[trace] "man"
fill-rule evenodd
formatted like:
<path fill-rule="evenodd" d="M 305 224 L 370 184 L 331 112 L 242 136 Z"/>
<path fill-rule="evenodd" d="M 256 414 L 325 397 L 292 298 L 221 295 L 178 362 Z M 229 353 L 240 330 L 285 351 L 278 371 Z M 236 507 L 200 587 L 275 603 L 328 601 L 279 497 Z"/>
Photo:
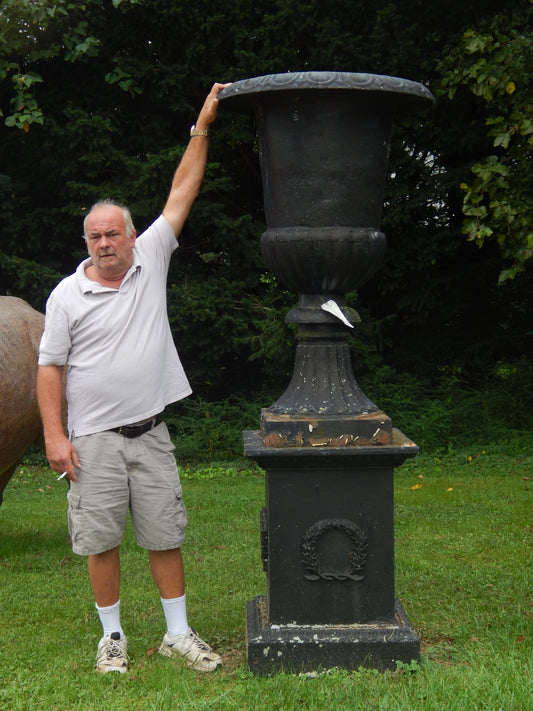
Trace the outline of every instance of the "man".
<path fill-rule="evenodd" d="M 120 546 L 129 507 L 138 544 L 148 550 L 152 576 L 159 590 L 167 625 L 160 651 L 165 656 L 180 655 L 196 671 L 212 671 L 222 665 L 221 659 L 187 623 L 183 564 L 181 552 L 187 516 L 181 497 L 181 486 L 169 434 L 161 416 L 165 406 L 189 395 L 191 390 L 172 340 L 166 309 L 166 278 L 170 257 L 178 245 L 178 237 L 201 186 L 207 160 L 209 128 L 216 117 L 219 93 L 227 84 L 214 84 L 191 131 L 191 139 L 175 174 L 163 214 L 137 239 L 128 209 L 109 201 L 98 202 L 85 218 L 84 229 L 89 257 L 53 290 L 47 303 L 45 327 L 40 346 L 37 391 L 50 467 L 70 480 L 68 519 L 73 551 L 88 556 L 89 576 L 103 630 L 97 653 L 98 672 L 128 670 L 127 641 L 120 623 Z M 62 380 L 65 367 L 69 438 L 64 433 L 62 422 Z"/>

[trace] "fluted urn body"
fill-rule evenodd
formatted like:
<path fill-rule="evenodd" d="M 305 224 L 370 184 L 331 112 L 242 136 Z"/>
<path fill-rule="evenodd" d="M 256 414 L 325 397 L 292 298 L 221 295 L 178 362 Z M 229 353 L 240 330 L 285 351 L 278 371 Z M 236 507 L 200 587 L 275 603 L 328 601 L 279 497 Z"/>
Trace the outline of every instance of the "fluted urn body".
<path fill-rule="evenodd" d="M 287 321 L 298 325 L 298 340 L 293 377 L 285 393 L 261 415 L 261 433 L 266 446 L 354 446 L 391 443 L 393 435 L 390 419 L 362 392 L 353 374 L 346 336 L 352 323 L 359 320 L 357 313 L 346 306 L 346 293 L 363 285 L 381 264 L 387 240 L 380 230 L 384 188 L 388 169 L 391 123 L 395 112 L 421 108 L 434 101 L 431 94 L 422 84 L 387 76 L 338 72 L 303 72 L 260 77 L 237 82 L 220 94 L 223 100 L 229 99 L 255 111 L 258 135 L 267 229 L 261 239 L 261 249 L 267 265 L 281 283 L 299 294 L 299 304 L 287 315 Z"/>

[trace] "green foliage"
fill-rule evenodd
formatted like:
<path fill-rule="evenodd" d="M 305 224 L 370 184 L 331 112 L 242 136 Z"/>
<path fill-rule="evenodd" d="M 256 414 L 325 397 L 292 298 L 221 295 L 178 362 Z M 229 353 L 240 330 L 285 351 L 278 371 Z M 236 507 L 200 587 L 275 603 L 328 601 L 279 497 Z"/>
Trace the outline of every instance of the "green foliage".
<path fill-rule="evenodd" d="M 3 282 L 15 285 L 17 296 L 33 301 L 35 308 L 43 312 L 45 308 L 46 301 L 50 292 L 61 278 L 61 274 L 49 268 L 44 267 L 33 261 L 7 255 L 0 251 L 0 289 L 3 293 Z"/>
<path fill-rule="evenodd" d="M 20 295 L 42 310 L 45 291 L 61 276 L 71 273 L 85 254 L 80 225 L 89 206 L 100 197 L 113 197 L 129 203 L 139 232 L 162 210 L 174 171 L 188 140 L 188 132 L 212 82 L 279 72 L 315 69 L 374 72 L 403 76 L 426 83 L 434 92 L 448 82 L 435 110 L 424 116 L 397 118 L 393 129 L 390 179 L 386 190 L 383 226 L 389 245 L 381 271 L 351 299 L 364 318 L 352 341 L 357 376 L 368 376 L 380 364 L 433 377 L 446 364 L 474 377 L 499 359 L 518 359 L 532 349 L 531 270 L 496 288 L 498 277 L 511 258 L 502 250 L 522 247 L 530 195 L 527 151 L 519 151 L 530 136 L 527 122 L 512 132 L 511 116 L 528 106 L 519 61 L 527 62 L 528 26 L 523 24 L 524 46 L 517 39 L 521 9 L 492 0 L 478 4 L 440 0 L 421 7 L 419 1 L 366 3 L 316 0 L 286 2 L 201 0 L 195 3 L 135 0 L 35 1 L 5 0 L 0 10 L 0 163 L 1 292 Z M 196 393 L 219 401 L 231 393 L 284 388 L 292 369 L 295 339 L 283 319 L 297 297 L 282 290 L 265 270 L 258 244 L 264 221 L 254 120 L 221 105 L 210 149 L 210 161 L 201 194 L 183 232 L 169 278 L 168 300 L 173 333 Z M 472 194 L 491 219 L 482 223 L 493 231 L 480 251 L 463 237 L 463 184 L 471 186 L 480 181 Z M 482 60 L 498 75 L 496 85 L 461 75 Z M 471 92 L 471 84 L 492 89 L 492 102 Z M 502 65 L 514 61 L 513 94 Z M 499 69 L 497 52 L 509 52 Z M 494 236 L 508 229 L 500 247 Z M 463 34 L 468 30 L 471 51 L 467 51 Z"/>
<path fill-rule="evenodd" d="M 42 75 L 28 68 L 43 60 L 61 57 L 68 62 L 74 62 L 97 56 L 99 43 L 98 39 L 88 33 L 88 24 L 83 18 L 83 14 L 86 10 L 87 3 L 74 3 L 68 0 L 57 0 L 53 3 L 43 0 L 5 0 L 0 11 L 0 77 L 11 78 L 13 95 L 10 101 L 12 113 L 5 118 L 5 126 L 23 129 L 27 134 L 32 124 L 44 124 L 44 115 L 35 96 L 35 85 L 44 81 Z"/>
<path fill-rule="evenodd" d="M 454 451 L 484 449 L 491 443 L 508 442 L 514 438 L 525 443 L 524 450 L 532 446 L 531 437 L 533 430 L 533 369 L 527 359 L 514 362 L 499 362 L 474 384 L 460 372 L 443 371 L 435 378 L 423 377 L 419 374 L 399 373 L 384 364 L 358 379 L 365 394 L 391 418 L 393 424 L 419 445 L 423 456 L 437 456 Z M 261 409 L 269 407 L 282 393 L 283 388 L 257 392 L 246 396 L 235 394 L 224 399 L 215 400 L 195 395 L 169 408 L 167 420 L 180 462 L 192 466 L 205 462 L 239 460 L 243 455 L 242 430 L 259 430 Z"/>
<path fill-rule="evenodd" d="M 259 421 L 260 406 L 259 402 L 234 395 L 223 401 L 208 401 L 195 395 L 170 408 L 166 420 L 172 437 L 176 444 L 177 450 L 176 455 L 181 462 L 195 464 L 215 461 L 234 460 L 241 458 L 243 454 L 242 431 L 246 429 L 256 429 Z"/>
<path fill-rule="evenodd" d="M 372 378 L 362 380 L 363 389 L 392 419 L 394 426 L 398 427 L 417 443 L 423 452 L 438 453 L 452 449 L 484 446 L 489 442 L 508 439 L 512 433 L 527 433 L 533 430 L 532 404 L 533 400 L 533 370 L 529 361 L 524 359 L 513 363 L 500 363 L 485 374 L 482 380 L 472 384 L 458 372 L 444 372 L 437 378 L 429 380 L 412 374 L 398 374 L 386 367 L 378 370 Z"/>
<path fill-rule="evenodd" d="M 284 314 L 294 298 L 274 289 L 265 290 L 259 278 L 255 283 L 255 274 L 244 275 L 239 279 L 231 279 L 229 269 L 219 266 L 219 273 L 215 275 L 208 273 L 203 278 L 197 278 L 202 270 L 185 269 L 178 264 L 180 281 L 171 281 L 168 293 L 168 307 L 170 322 L 182 360 L 196 391 L 203 397 L 214 399 L 228 397 L 235 391 L 242 393 L 266 386 L 271 387 L 284 378 L 288 380 L 292 367 L 294 348 L 293 336 L 283 322 Z"/>
<path fill-rule="evenodd" d="M 442 83 L 450 98 L 458 98 L 457 89 L 464 86 L 484 102 L 486 134 L 492 143 L 492 152 L 474 163 L 472 167 L 473 179 L 460 185 L 465 192 L 463 206 L 465 218 L 463 232 L 481 247 L 488 239 L 497 241 L 506 265 L 501 271 L 499 278 L 502 282 L 524 271 L 533 254 L 533 187 L 531 166 L 533 151 L 533 97 L 530 80 L 533 51 L 533 3 L 529 0 L 504 9 L 492 17 L 483 17 L 478 28 L 464 32 L 462 46 L 454 47 L 443 64 L 445 71 Z"/>

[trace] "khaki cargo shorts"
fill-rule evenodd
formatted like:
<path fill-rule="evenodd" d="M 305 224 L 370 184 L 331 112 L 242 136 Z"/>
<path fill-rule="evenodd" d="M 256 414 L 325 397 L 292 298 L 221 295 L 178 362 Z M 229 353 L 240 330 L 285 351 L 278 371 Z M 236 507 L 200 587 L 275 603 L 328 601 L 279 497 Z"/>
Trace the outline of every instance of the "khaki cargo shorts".
<path fill-rule="evenodd" d="M 128 438 L 110 431 L 74 438 L 73 443 L 80 460 L 80 469 L 76 470 L 77 482 L 71 482 L 68 496 L 68 521 L 73 551 L 80 555 L 92 555 L 107 551 L 121 544 L 129 509 L 138 545 L 149 550 L 168 550 L 180 547 L 184 541 L 187 518 L 178 471 L 174 456 L 174 448 L 165 423 L 161 423 L 150 431 L 136 438 Z"/>

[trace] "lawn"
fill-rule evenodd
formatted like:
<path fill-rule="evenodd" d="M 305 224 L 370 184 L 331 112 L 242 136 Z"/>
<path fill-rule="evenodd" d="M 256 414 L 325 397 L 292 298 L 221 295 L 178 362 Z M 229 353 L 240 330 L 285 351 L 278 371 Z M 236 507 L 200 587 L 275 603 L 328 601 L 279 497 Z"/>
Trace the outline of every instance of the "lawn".
<path fill-rule="evenodd" d="M 533 708 L 533 437 L 524 435 L 508 443 L 438 456 L 422 454 L 395 472 L 396 592 L 422 642 L 421 664 L 401 665 L 393 672 L 331 670 L 314 675 L 279 674 L 269 678 L 254 677 L 247 669 L 245 654 L 245 603 L 267 589 L 260 556 L 259 514 L 264 501 L 264 473 L 244 462 L 182 467 L 183 488 L 190 518 L 185 553 L 189 621 L 223 655 L 225 667 L 211 676 L 191 672 L 178 660 L 169 660 L 155 653 L 165 628 L 159 598 L 150 577 L 145 552 L 137 549 L 129 525 L 122 549 L 122 622 L 130 643 L 131 671 L 124 675 L 94 673 L 94 658 L 101 631 L 89 585 L 85 560 L 71 554 L 65 533 L 66 487 L 47 466 L 22 465 L 6 490 L 0 513 L 0 709 L 21 710 L 71 710 L 252 709 L 356 709 L 528 711 Z"/>

